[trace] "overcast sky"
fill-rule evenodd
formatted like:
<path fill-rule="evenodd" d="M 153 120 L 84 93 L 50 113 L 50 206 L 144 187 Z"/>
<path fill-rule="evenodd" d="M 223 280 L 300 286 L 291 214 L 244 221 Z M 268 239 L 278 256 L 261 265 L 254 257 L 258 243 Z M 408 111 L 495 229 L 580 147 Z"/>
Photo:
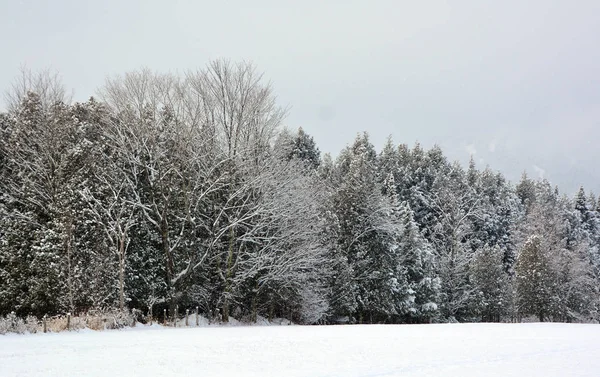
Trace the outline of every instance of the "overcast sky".
<path fill-rule="evenodd" d="M 570 194 L 581 185 L 600 194 L 600 75 L 600 1 L 483 1 L 348 1 L 305 0 L 301 1 L 125 1 L 0 1 L 0 89 L 8 88 L 23 64 L 34 70 L 50 67 L 60 72 L 67 88 L 74 91 L 76 100 L 86 100 L 104 81 L 105 77 L 145 66 L 158 71 L 180 71 L 205 65 L 212 58 L 242 59 L 254 62 L 273 84 L 281 106 L 291 106 L 286 125 L 303 128 L 314 136 L 322 151 L 334 154 L 353 140 L 357 133 L 367 129 L 378 149 L 390 134 L 395 142 L 413 145 L 417 140 L 427 147 L 440 144 L 450 159 L 466 162 L 472 153 L 479 165 L 503 171 L 514 182 L 525 169 L 534 177 L 542 174 Z"/>

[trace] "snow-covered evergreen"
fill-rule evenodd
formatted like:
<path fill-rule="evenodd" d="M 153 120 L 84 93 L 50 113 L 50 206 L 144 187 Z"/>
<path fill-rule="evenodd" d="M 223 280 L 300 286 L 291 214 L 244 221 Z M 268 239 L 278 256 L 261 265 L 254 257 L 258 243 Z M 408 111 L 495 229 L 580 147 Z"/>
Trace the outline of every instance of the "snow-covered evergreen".
<path fill-rule="evenodd" d="M 600 205 L 596 196 L 582 187 L 572 198 L 545 181 L 524 176 L 515 186 L 492 168 L 478 169 L 473 159 L 467 168 L 448 160 L 440 147 L 396 145 L 390 138 L 379 153 L 364 132 L 334 158 L 321 154 L 313 138 L 303 130 L 289 131 L 282 127 L 285 111 L 277 105 L 273 91 L 252 65 L 219 60 L 184 76 L 164 75 L 142 70 L 109 79 L 100 92 L 100 98 L 71 104 L 54 80 L 38 80 L 47 90 L 23 90 L 13 97 L 8 112 L 0 114 L 0 316 L 13 312 L 21 316 L 135 307 L 155 316 L 174 315 L 177 308 L 198 308 L 210 319 L 284 317 L 303 323 L 418 323 L 456 321 L 505 321 L 527 316 L 559 321 L 598 321 L 600 306 Z"/>

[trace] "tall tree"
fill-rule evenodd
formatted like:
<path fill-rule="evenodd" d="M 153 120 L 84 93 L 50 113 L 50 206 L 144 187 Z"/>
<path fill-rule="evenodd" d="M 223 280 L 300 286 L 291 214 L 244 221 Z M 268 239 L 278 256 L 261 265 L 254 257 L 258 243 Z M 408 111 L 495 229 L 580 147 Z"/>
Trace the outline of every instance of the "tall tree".
<path fill-rule="evenodd" d="M 402 267 L 405 271 L 412 303 L 408 309 L 408 320 L 412 322 L 429 322 L 433 319 L 437 318 L 439 314 L 439 297 L 441 285 L 440 279 L 435 272 L 435 259 L 434 252 L 429 243 L 423 236 L 416 223 L 412 211 L 407 203 L 403 202 L 401 206 L 399 215 L 402 227 L 398 252 L 401 255 Z"/>
<path fill-rule="evenodd" d="M 548 253 L 545 249 L 540 236 L 535 235 L 530 237 L 524 245 L 520 253 L 517 261 L 516 272 L 518 300 L 518 311 L 523 315 L 536 315 L 540 321 L 546 320 L 552 311 L 552 285 L 555 278 L 551 269 Z"/>
<path fill-rule="evenodd" d="M 434 222 L 429 231 L 431 235 L 431 241 L 437 253 L 438 273 L 442 282 L 441 303 L 441 310 L 445 317 L 458 319 L 467 317 L 468 313 L 467 307 L 473 293 L 473 288 L 469 278 L 469 267 L 473 254 L 470 245 L 474 236 L 473 223 L 474 219 L 481 217 L 482 203 L 482 197 L 468 186 L 464 170 L 458 164 L 454 164 L 449 175 L 439 175 L 434 184 L 434 189 L 427 200 L 435 215 Z"/>
<path fill-rule="evenodd" d="M 296 136 L 292 140 L 292 145 L 288 158 L 295 158 L 299 159 L 305 163 L 310 167 L 314 169 L 317 169 L 321 163 L 321 159 L 320 152 L 312 136 L 308 135 L 302 128 L 299 128 Z"/>
<path fill-rule="evenodd" d="M 512 293 L 510 278 L 503 268 L 503 261 L 504 253 L 499 246 L 492 247 L 487 246 L 477 251 L 471 263 L 470 273 L 475 289 L 473 300 L 474 309 L 476 313 L 480 315 L 482 321 L 492 322 L 499 322 L 511 311 Z"/>

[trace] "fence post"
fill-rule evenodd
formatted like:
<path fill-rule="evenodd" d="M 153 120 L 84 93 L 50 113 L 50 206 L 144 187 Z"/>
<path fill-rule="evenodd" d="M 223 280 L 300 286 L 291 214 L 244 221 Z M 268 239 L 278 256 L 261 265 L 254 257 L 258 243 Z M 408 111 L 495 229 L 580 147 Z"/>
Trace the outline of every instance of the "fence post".
<path fill-rule="evenodd" d="M 196 310 L 196 326 L 199 326 L 199 308 L 197 305 Z"/>
<path fill-rule="evenodd" d="M 70 323 L 71 313 L 67 313 L 67 330 L 70 330 Z"/>
<path fill-rule="evenodd" d="M 189 309 L 186 309 L 186 318 L 185 323 L 186 327 L 189 326 L 188 320 L 189 314 Z"/>
<path fill-rule="evenodd" d="M 166 314 L 167 310 L 165 309 L 163 309 L 163 318 L 164 322 L 163 320 L 164 325 L 167 325 L 167 312 Z"/>
<path fill-rule="evenodd" d="M 47 324 L 46 320 L 47 316 L 46 313 L 43 317 L 43 332 L 46 333 L 47 331 Z"/>

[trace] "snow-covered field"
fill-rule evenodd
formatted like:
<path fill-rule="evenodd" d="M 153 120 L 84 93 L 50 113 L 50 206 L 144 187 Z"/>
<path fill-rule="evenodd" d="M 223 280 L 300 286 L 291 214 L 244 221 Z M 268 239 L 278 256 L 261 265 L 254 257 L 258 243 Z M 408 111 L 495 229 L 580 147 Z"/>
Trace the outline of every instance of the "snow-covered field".
<path fill-rule="evenodd" d="M 235 326 L 165 329 L 158 327 L 138 327 L 130 330 L 97 332 L 88 330 L 77 333 L 14 335 L 0 336 L 0 376 L 203 376 L 307 376 L 512 376 L 600 376 L 600 325 L 537 324 L 453 324 L 443 325 L 302 326 Z"/>

